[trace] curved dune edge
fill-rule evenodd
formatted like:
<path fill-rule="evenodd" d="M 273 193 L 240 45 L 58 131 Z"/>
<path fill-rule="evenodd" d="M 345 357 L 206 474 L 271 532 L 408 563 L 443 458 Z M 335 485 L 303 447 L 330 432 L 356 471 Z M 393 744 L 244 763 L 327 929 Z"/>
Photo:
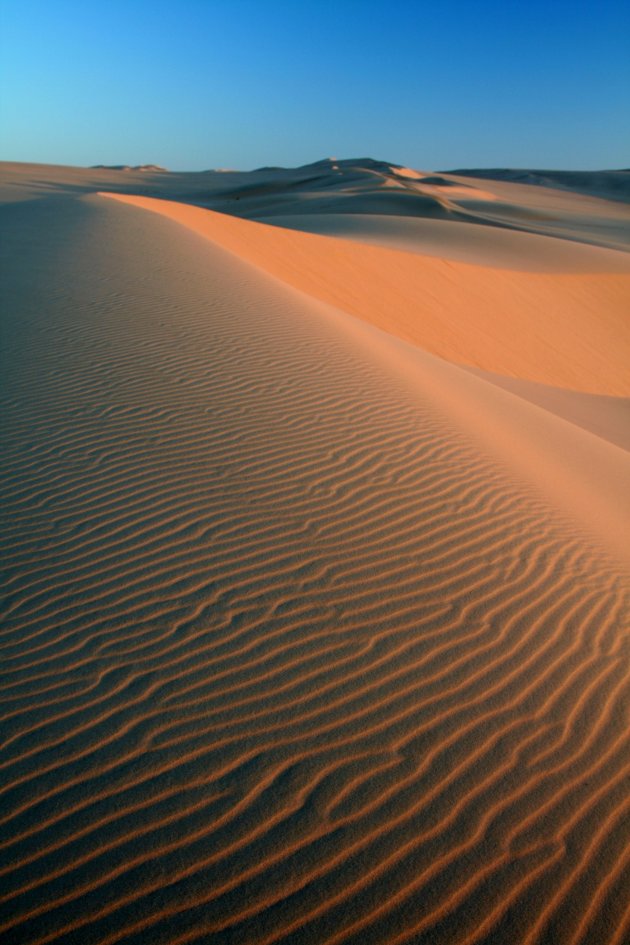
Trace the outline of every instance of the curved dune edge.
<path fill-rule="evenodd" d="M 256 217 L 256 221 L 277 227 L 345 239 L 469 264 L 524 272 L 571 273 L 617 273 L 630 274 L 630 253 L 618 250 L 550 235 L 456 219 L 444 219 L 388 213 L 369 213 L 363 209 L 358 197 L 356 212 L 336 213 L 332 210 L 315 212 L 295 207 Z"/>
<path fill-rule="evenodd" d="M 470 372 L 567 421 L 625 450 L 630 453 L 630 398 L 601 396 L 571 391 L 520 379 L 509 378 L 472 368 L 467 368 Z"/>
<path fill-rule="evenodd" d="M 580 524 L 618 560 L 630 566 L 630 544 L 627 537 L 630 526 L 630 454 L 623 449 L 541 407 L 466 370 L 436 358 L 374 327 L 350 318 L 341 319 L 335 312 L 335 328 L 352 335 L 356 346 L 369 348 L 372 359 L 388 366 L 392 376 L 403 382 L 424 400 L 429 399 L 462 433 L 471 438 L 505 467 L 519 480 L 527 482 L 541 492 L 572 521 Z"/>
<path fill-rule="evenodd" d="M 403 379 L 424 397 L 430 397 L 467 436 L 472 436 L 518 477 L 534 484 L 573 520 L 577 520 L 616 557 L 630 563 L 627 534 L 630 517 L 630 455 L 618 447 L 530 402 L 446 361 L 437 361 L 431 355 L 362 320 L 338 318 L 343 313 L 334 308 L 335 329 L 351 333 L 355 344 L 371 347 L 370 356 L 387 364 L 394 376 Z M 283 231 L 226 217 L 200 209 L 148 198 L 121 198 L 116 194 L 115 199 L 167 216 L 208 239 L 215 230 L 221 236 L 221 224 L 226 221 L 228 233 L 240 231 L 242 226 L 247 234 L 252 226 L 256 235 L 269 230 L 280 233 L 277 249 L 285 244 Z"/>
<path fill-rule="evenodd" d="M 630 275 L 619 273 L 533 273 L 486 267 L 274 227 L 196 207 L 147 197 L 100 193 L 104 196 L 170 217 L 307 294 L 328 303 L 451 362 L 509 376 L 589 393 L 623 396 L 630 395 L 630 333 L 626 328 Z"/>

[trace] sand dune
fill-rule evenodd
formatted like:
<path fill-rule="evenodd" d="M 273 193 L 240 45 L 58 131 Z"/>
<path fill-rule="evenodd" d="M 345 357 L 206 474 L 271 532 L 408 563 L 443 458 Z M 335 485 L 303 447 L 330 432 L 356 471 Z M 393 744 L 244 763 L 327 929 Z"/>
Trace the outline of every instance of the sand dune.
<path fill-rule="evenodd" d="M 475 265 L 299 232 L 247 221 L 174 202 L 119 195 L 117 199 L 170 216 L 308 294 L 340 308 L 445 359 L 506 375 L 598 394 L 630 395 L 630 333 L 626 330 L 630 284 L 630 272 L 536 273 Z"/>
<path fill-rule="evenodd" d="M 354 240 L 360 242 L 457 261 L 519 271 L 562 273 L 630 272 L 630 255 L 626 252 L 533 233 L 465 221 L 389 214 L 349 213 L 283 213 L 259 218 L 259 221 L 285 228 Z"/>
<path fill-rule="evenodd" d="M 625 203 L 630 202 L 630 170 L 590 172 L 547 170 L 519 170 L 495 169 L 493 170 L 457 170 L 450 172 L 457 176 L 470 176 L 478 180 L 483 179 L 522 183 L 556 189 L 564 189 L 589 196 L 611 200 L 618 200 Z"/>
<path fill-rule="evenodd" d="M 10 943 L 232 943 L 413 943 L 417 945 L 620 945 L 627 937 L 630 581 L 627 546 L 629 453 L 579 426 L 573 394 L 555 408 L 527 382 L 477 375 L 401 338 L 399 297 L 390 286 L 391 325 L 357 316 L 346 303 L 376 261 L 390 260 L 402 280 L 418 264 L 435 289 L 446 268 L 483 286 L 513 284 L 531 300 L 574 297 L 577 314 L 555 368 L 605 387 L 600 357 L 621 389 L 623 373 L 605 333 L 626 345 L 626 321 L 610 321 L 598 337 L 586 297 L 616 299 L 627 278 L 619 269 L 552 273 L 487 266 L 273 227 L 165 202 L 125 204 L 91 194 L 108 171 L 68 171 L 49 185 L 8 182 L 22 197 L 3 208 L 2 274 L 4 313 L 1 495 L 5 526 L 0 654 L 0 934 Z M 343 273 L 354 276 L 338 306 L 327 297 Z M 525 301 L 512 329 L 528 342 Z M 491 347 L 517 364 L 515 351 L 491 338 Z M 600 411 L 596 395 L 583 396 L 581 410 Z"/>

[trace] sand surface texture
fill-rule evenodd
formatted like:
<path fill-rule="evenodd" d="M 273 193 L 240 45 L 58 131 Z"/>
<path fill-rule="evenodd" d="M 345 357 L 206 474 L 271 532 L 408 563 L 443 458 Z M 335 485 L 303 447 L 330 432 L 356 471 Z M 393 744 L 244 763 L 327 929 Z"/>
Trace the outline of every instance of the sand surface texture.
<path fill-rule="evenodd" d="M 159 171 L 2 167 L 2 441 L 3 589 L 0 637 L 0 939 L 10 943 L 124 943 L 500 945 L 623 945 L 630 933 L 629 888 L 630 658 L 630 454 L 627 449 L 628 253 L 624 248 L 624 202 L 600 195 L 533 183 L 427 174 L 372 162 L 327 162 L 306 169 L 174 175 Z M 545 200 L 557 205 L 553 234 L 514 222 Z M 130 201 L 97 195 L 99 190 L 139 196 Z M 240 220 L 215 212 L 237 203 Z M 469 187 L 482 209 L 468 210 Z"/>

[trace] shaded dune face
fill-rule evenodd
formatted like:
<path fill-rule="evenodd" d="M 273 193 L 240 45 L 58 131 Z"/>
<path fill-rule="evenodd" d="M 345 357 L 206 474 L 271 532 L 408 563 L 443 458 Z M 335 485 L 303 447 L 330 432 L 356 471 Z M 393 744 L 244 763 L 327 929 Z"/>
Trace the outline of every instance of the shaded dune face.
<path fill-rule="evenodd" d="M 421 383 L 406 384 L 384 334 L 378 344 L 339 313 L 285 286 L 171 221 L 100 198 L 39 201 L 11 209 L 3 263 L 6 317 L 2 500 L 6 525 L 1 644 L 2 793 L 0 797 L 0 931 L 9 943 L 96 943 L 345 943 L 621 945 L 627 928 L 628 631 L 630 608 L 627 569 L 586 534 L 583 525 L 456 423 L 445 394 L 451 375 L 438 369 Z"/>

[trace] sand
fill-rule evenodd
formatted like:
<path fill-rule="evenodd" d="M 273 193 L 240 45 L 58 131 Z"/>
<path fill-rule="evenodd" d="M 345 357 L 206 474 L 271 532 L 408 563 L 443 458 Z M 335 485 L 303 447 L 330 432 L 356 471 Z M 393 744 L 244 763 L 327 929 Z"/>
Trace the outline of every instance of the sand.
<path fill-rule="evenodd" d="M 174 202 L 118 195 L 118 200 L 166 214 L 305 293 L 337 307 L 442 358 L 494 372 L 597 394 L 630 395 L 630 333 L 627 329 L 630 272 L 533 273 L 465 263 L 274 227 Z"/>
<path fill-rule="evenodd" d="M 428 215 L 423 239 L 448 246 L 447 226 L 457 227 L 455 258 L 386 244 L 374 229 L 372 179 L 420 187 L 424 178 L 352 163 L 358 181 L 336 196 L 368 215 L 365 234 L 306 233 L 189 206 L 198 183 L 161 172 L 9 168 L 2 248 L 3 350 L 2 503 L 5 527 L 1 645 L 0 935 L 15 943 L 467 943 L 620 945 L 628 936 L 629 602 L 630 453 L 624 447 L 628 330 L 621 306 L 628 279 L 620 248 L 596 246 L 592 271 L 581 271 L 558 236 Z M 257 172 L 275 187 L 273 201 L 296 204 L 294 180 L 317 175 L 331 202 L 333 161 L 308 170 Z M 518 269 L 505 256 L 492 266 L 492 238 L 466 253 L 464 226 L 517 235 L 526 257 Z M 141 187 L 148 188 L 124 203 L 95 191 Z M 225 172 L 211 195 L 239 187 L 237 172 Z M 617 217 L 621 204 L 597 199 L 599 219 Z M 588 223 L 574 244 L 586 259 L 593 249 L 584 238 Z M 426 304 L 420 326 L 409 317 L 414 304 Z M 496 318 L 501 298 L 510 329 Z"/>

